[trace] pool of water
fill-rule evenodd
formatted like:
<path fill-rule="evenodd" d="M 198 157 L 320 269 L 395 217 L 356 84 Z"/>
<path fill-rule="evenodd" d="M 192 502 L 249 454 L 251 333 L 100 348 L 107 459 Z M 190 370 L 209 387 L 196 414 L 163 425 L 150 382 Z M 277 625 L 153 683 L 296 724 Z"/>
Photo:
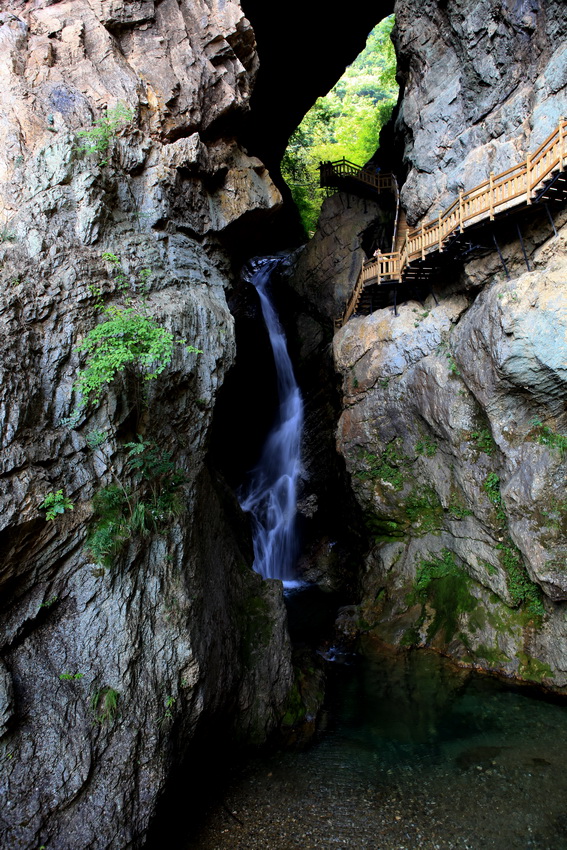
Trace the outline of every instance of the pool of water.
<path fill-rule="evenodd" d="M 415 651 L 383 655 L 369 660 L 354 656 L 330 665 L 328 695 L 319 739 L 306 751 L 277 753 L 247 762 L 213 804 L 201 830 L 183 845 L 184 850 L 308 850 L 312 848 L 371 848 L 375 850 L 429 850 L 497 848 L 501 850 L 567 850 L 567 704 L 525 689 L 508 687 L 494 678 L 458 669 L 431 652 Z"/>

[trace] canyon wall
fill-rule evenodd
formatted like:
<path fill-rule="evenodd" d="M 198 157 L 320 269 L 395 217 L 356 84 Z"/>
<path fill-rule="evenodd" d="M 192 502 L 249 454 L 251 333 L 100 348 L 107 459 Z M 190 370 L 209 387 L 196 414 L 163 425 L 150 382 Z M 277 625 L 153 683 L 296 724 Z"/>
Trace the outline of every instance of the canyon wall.
<path fill-rule="evenodd" d="M 369 540 L 361 580 L 361 602 L 346 629 L 364 634 L 368 647 L 374 639 L 407 646 L 432 646 L 466 664 L 565 690 L 567 686 L 567 633 L 565 627 L 567 592 L 567 507 L 565 499 L 567 316 L 566 212 L 558 202 L 547 209 L 542 206 L 470 233 L 470 254 L 437 271 L 423 295 L 414 300 L 400 287 L 398 315 L 391 306 L 352 319 L 334 335 L 334 363 L 342 381 L 342 403 L 337 440 Z M 398 1 L 396 35 L 402 95 L 394 130 L 398 158 L 392 164 L 401 180 L 401 202 L 411 222 L 427 219 L 465 190 L 524 159 L 557 125 L 566 108 L 565 48 L 567 12 L 562 3 L 426 2 Z M 376 247 L 389 251 L 383 232 L 384 212 L 369 213 L 369 203 L 339 194 L 325 202 L 316 235 L 299 257 L 294 285 L 306 309 L 324 325 L 339 315 L 355 281 L 361 259 Z M 496 236 L 504 262 L 499 258 L 492 236 Z"/>
<path fill-rule="evenodd" d="M 216 396 L 235 357 L 234 324 L 225 296 L 235 277 L 226 241 L 242 238 L 239 229 L 247 216 L 268 216 L 281 207 L 281 197 L 264 166 L 237 142 L 258 65 L 254 33 L 236 2 L 112 2 L 105 0 L 54 2 L 15 2 L 0 14 L 0 76 L 3 94 L 0 143 L 1 376 L 0 581 L 2 588 L 0 704 L 3 801 L 0 844 L 15 848 L 138 847 L 171 770 L 180 763 L 203 725 L 244 741 L 262 742 L 281 717 L 293 675 L 280 585 L 264 582 L 250 570 L 252 548 L 233 497 L 206 461 Z M 98 403 L 82 408 L 74 385 L 84 358 L 76 346 L 100 320 L 99 301 L 148 314 L 176 338 L 172 365 L 154 381 L 115 380 Z M 136 489 L 124 444 L 140 439 L 158 446 L 185 481 L 176 489 L 176 510 L 120 540 L 111 567 L 94 558 L 85 541 L 102 520 L 93 516 L 93 497 Z M 74 506 L 48 521 L 40 503 L 57 492 Z"/>

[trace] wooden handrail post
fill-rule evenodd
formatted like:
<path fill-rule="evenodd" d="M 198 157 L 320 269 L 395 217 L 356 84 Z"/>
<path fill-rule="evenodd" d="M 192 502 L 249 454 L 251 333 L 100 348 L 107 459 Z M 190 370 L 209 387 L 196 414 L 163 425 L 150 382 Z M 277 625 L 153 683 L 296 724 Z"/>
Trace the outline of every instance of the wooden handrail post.
<path fill-rule="evenodd" d="M 377 266 L 377 283 L 380 284 L 381 282 L 381 261 L 382 253 L 380 249 L 377 249 L 374 254 L 375 259 Z"/>
<path fill-rule="evenodd" d="M 441 208 L 438 213 L 438 251 L 441 252 L 443 251 L 442 242 L 442 213 Z"/>
<path fill-rule="evenodd" d="M 494 172 L 490 170 L 490 177 L 489 175 L 490 183 L 489 195 L 490 213 L 490 221 L 494 220 Z"/>
<path fill-rule="evenodd" d="M 461 233 L 463 230 L 463 192 L 462 188 L 459 192 L 459 226 Z"/>
<path fill-rule="evenodd" d="M 561 116 L 559 124 L 559 162 L 560 170 L 563 170 L 563 161 L 565 153 L 564 140 L 564 128 L 565 119 Z"/>
<path fill-rule="evenodd" d="M 531 168 L 531 155 L 529 152 L 526 157 L 526 204 L 529 205 L 531 204 L 531 180 L 530 176 Z"/>
<path fill-rule="evenodd" d="M 424 227 L 424 222 L 422 219 L 421 228 L 421 250 L 422 260 L 426 259 L 425 258 L 425 248 Z"/>

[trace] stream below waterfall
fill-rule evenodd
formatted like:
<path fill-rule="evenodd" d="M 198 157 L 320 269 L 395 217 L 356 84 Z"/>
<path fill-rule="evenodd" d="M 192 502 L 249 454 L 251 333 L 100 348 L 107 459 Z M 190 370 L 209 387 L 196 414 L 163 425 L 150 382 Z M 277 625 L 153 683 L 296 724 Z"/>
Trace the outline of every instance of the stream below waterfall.
<path fill-rule="evenodd" d="M 238 770 L 211 808 L 199 835 L 184 845 L 184 850 L 307 850 L 311 848 L 370 848 L 374 850 L 434 850 L 495 848 L 502 850 L 564 850 L 567 846 L 567 712 L 565 703 L 526 688 L 511 687 L 492 677 L 457 668 L 432 652 L 420 650 L 384 654 L 370 661 L 354 656 L 329 665 L 327 695 L 319 737 L 311 747 L 301 752 L 286 751 L 252 759 Z"/>
<path fill-rule="evenodd" d="M 213 797 L 195 833 L 179 844 L 184 850 L 297 850 L 344 848 L 378 850 L 567 850 L 567 703 L 532 689 L 511 686 L 495 678 L 459 668 L 434 653 L 423 650 L 398 652 L 373 649 L 367 657 L 327 649 L 324 653 L 327 677 L 326 699 L 313 743 L 307 748 L 260 755 L 229 769 L 222 754 L 209 753 L 214 769 Z M 279 408 L 259 461 L 241 495 L 242 508 L 251 514 L 254 542 L 254 569 L 266 578 L 279 578 L 292 584 L 297 553 L 296 490 L 299 476 L 303 410 L 283 331 L 266 290 L 277 259 L 259 260 L 250 278 L 258 292 L 274 355 Z M 294 644 L 315 650 L 329 633 L 340 601 L 312 585 L 287 595 L 290 632 Z"/>

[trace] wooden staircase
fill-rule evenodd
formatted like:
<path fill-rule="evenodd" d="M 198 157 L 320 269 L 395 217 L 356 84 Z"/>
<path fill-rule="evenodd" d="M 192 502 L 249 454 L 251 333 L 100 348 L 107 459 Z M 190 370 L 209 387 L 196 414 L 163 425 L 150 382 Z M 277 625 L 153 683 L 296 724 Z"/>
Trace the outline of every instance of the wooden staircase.
<path fill-rule="evenodd" d="M 532 153 L 521 163 L 497 175 L 491 173 L 489 179 L 465 193 L 461 191 L 457 199 L 444 211 L 440 211 L 437 217 L 414 228 L 408 227 L 404 211 L 399 208 L 399 195 L 395 175 L 372 172 L 343 159 L 335 163 L 321 163 L 321 185 L 338 186 L 346 179 L 360 181 L 380 192 L 394 192 L 396 200 L 396 216 L 391 253 L 376 252 L 373 258 L 363 263 L 352 294 L 341 317 L 334 321 L 338 329 L 361 307 L 364 290 L 370 286 L 424 281 L 433 270 L 442 252 L 451 251 L 456 255 L 462 252 L 463 235 L 466 229 L 512 212 L 518 212 L 535 204 L 550 201 L 567 201 L 567 121 L 561 119 L 558 128 Z"/>

